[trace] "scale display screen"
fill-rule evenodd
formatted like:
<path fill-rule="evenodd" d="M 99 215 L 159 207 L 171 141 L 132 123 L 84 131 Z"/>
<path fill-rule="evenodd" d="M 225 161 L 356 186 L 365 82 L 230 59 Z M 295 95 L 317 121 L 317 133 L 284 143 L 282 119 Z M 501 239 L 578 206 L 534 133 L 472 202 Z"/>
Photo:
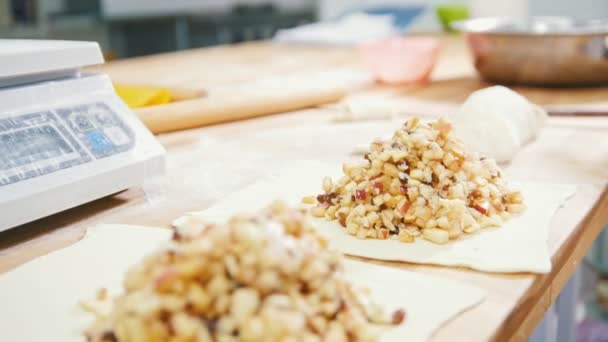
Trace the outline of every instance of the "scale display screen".
<path fill-rule="evenodd" d="M 133 147 L 135 138 L 130 128 L 106 105 L 102 103 L 93 103 L 48 111 L 18 115 L 0 119 L 0 187 L 6 185 L 57 171 L 127 151 Z"/>
<path fill-rule="evenodd" d="M 6 170 L 52 159 L 56 160 L 58 157 L 67 156 L 75 153 L 74 149 L 70 147 L 55 128 L 47 124 L 46 126 L 36 127 L 10 132 L 0 135 L 0 150 L 4 151 L 0 158 L 0 170 Z"/>

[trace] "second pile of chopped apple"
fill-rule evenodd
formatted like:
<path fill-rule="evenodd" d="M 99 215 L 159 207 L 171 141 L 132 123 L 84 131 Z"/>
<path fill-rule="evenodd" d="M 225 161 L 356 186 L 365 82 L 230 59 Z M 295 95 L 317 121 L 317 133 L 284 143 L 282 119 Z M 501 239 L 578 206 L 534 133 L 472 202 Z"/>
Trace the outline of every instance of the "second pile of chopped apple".
<path fill-rule="evenodd" d="M 397 130 L 389 141 L 372 143 L 369 151 L 360 162 L 343 164 L 344 176 L 335 181 L 328 177 L 323 180 L 324 193 L 314 198 L 306 198 L 305 202 L 317 203 L 312 211 L 315 216 L 338 221 L 348 233 L 362 239 L 369 238 L 383 239 L 394 238 L 402 242 L 414 242 L 419 235 L 432 242 L 441 244 L 486 227 L 499 226 L 513 214 L 520 213 L 525 210 L 521 193 L 511 190 L 494 160 L 466 151 L 461 141 L 453 135 L 451 124 L 443 118 L 429 123 L 424 123 L 413 117 Z"/>

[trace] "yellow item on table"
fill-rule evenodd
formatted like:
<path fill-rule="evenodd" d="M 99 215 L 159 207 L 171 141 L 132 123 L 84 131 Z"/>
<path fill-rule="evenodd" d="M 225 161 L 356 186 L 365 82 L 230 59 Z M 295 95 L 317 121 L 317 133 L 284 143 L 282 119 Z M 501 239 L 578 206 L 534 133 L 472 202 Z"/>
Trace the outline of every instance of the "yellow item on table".
<path fill-rule="evenodd" d="M 114 85 L 115 90 L 124 102 L 131 108 L 138 108 L 151 106 L 165 104 L 171 102 L 172 95 L 168 89 L 163 88 L 140 86 Z"/>

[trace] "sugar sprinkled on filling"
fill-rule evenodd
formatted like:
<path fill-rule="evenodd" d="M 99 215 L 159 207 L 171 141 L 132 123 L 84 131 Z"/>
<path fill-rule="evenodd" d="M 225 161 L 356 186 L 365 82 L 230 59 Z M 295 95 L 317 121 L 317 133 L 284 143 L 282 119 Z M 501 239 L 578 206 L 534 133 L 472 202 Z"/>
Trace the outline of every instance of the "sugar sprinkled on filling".
<path fill-rule="evenodd" d="M 453 135 L 451 124 L 443 118 L 425 124 L 417 118 L 412 118 L 396 131 L 389 141 L 373 141 L 368 152 L 360 162 L 344 163 L 343 168 L 344 176 L 337 180 L 326 177 L 322 183 L 324 192 L 313 201 L 308 196 L 303 203 L 317 202 L 312 212 L 315 216 L 338 221 L 347 233 L 362 239 L 370 238 L 383 239 L 393 238 L 403 242 L 413 242 L 420 236 L 434 243 L 442 244 L 486 227 L 499 226 L 512 215 L 525 211 L 522 194 L 509 189 L 508 185 L 495 161 L 465 150 L 463 143 Z"/>
<path fill-rule="evenodd" d="M 96 314 L 96 321 L 84 332 L 89 341 L 284 341 L 341 341 L 372 341 L 377 339 L 383 324 L 399 324 L 406 318 L 403 309 L 388 313 L 371 301 L 367 292 L 351 285 L 343 276 L 342 256 L 327 248 L 328 242 L 316 233 L 303 211 L 290 209 L 279 201 L 256 215 L 235 216 L 227 224 L 215 225 L 199 222 L 201 230 L 177 231 L 168 248 L 149 256 L 128 271 L 124 284 L 125 293 L 114 299 L 101 296 L 83 306 Z"/>

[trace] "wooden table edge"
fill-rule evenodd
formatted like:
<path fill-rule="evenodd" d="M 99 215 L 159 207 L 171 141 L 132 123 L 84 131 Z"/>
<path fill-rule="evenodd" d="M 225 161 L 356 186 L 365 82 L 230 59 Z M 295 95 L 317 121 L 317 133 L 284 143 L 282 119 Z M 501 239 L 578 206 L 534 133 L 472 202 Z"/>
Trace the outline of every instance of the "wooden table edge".
<path fill-rule="evenodd" d="M 605 185 L 598 201 L 558 250 L 552 259 L 553 271 L 549 274 L 537 276 L 530 288 L 513 309 L 511 313 L 495 333 L 492 340 L 497 341 L 528 341 L 529 336 L 531 335 L 574 272 L 581 261 L 586 255 L 594 241 L 608 221 L 608 185 Z"/>

